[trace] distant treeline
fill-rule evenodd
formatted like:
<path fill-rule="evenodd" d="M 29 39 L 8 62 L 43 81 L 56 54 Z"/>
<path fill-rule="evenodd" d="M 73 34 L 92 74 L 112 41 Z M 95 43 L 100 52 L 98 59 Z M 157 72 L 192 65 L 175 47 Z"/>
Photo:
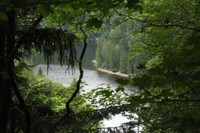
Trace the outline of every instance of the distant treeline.
<path fill-rule="evenodd" d="M 130 20 L 125 22 L 114 27 L 108 26 L 108 25 L 104 27 L 102 35 L 98 38 L 97 44 L 96 57 L 97 67 L 103 68 L 106 69 L 113 71 L 118 71 L 127 74 L 132 74 L 136 72 L 137 70 L 138 61 L 131 59 L 131 45 L 133 45 L 135 40 L 134 33 L 135 29 L 138 29 L 139 27 L 137 24 Z"/>

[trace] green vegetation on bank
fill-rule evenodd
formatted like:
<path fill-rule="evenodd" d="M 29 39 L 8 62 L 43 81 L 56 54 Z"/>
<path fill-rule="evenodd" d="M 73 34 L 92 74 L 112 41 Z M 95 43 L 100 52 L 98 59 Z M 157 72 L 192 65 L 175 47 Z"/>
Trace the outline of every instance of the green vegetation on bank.
<path fill-rule="evenodd" d="M 32 132 L 43 133 L 48 131 L 59 118 L 63 115 L 64 115 L 66 106 L 66 99 L 69 99 L 73 93 L 76 87 L 76 81 L 74 80 L 69 87 L 64 87 L 62 84 L 54 82 L 49 79 L 48 79 L 42 74 L 42 70 L 40 69 L 39 68 L 38 75 L 34 73 L 33 72 L 33 71 L 25 69 L 21 69 L 19 66 L 17 75 L 20 83 L 19 88 L 26 102 L 28 108 L 31 112 L 32 123 Z M 23 116 L 24 114 L 22 110 L 22 106 L 18 102 L 16 97 L 14 97 L 12 110 L 15 115 L 15 117 L 12 121 L 12 116 L 11 119 L 12 123 L 13 123 L 10 128 L 12 129 L 16 129 L 16 132 L 23 132 L 25 127 L 23 126 L 25 125 L 24 120 L 25 119 Z M 84 96 L 78 95 L 73 101 L 71 105 L 71 111 L 73 112 L 72 114 L 83 112 L 90 111 L 94 109 L 94 107 L 86 102 Z M 68 131 L 75 132 L 79 127 L 80 129 L 79 130 L 90 128 L 88 127 L 93 128 L 98 125 L 98 121 L 97 120 L 97 125 L 93 125 L 93 127 L 90 127 L 90 123 L 88 121 L 87 123 L 83 122 L 81 126 L 82 127 L 71 125 L 67 126 L 63 125 L 61 125 L 54 131 L 60 132 L 65 131 L 68 127 Z M 73 123 L 77 123 L 80 122 L 75 119 L 73 119 Z"/>

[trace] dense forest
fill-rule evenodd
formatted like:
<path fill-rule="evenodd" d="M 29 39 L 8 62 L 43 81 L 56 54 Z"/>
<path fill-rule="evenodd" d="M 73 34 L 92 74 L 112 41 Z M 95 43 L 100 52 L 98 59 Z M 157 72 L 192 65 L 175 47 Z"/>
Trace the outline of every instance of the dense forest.
<path fill-rule="evenodd" d="M 104 118 L 108 118 L 112 115 L 121 113 L 130 119 L 127 127 L 138 127 L 138 132 L 147 133 L 196 133 L 200 132 L 200 63 L 200 0 L 170 0 L 170 1 L 158 0 L 50 0 L 43 1 L 39 0 L 2 0 L 0 3 L 0 133 L 51 133 L 56 132 L 60 133 L 65 132 L 73 133 L 80 132 L 97 132 L 98 127 L 102 127 L 100 121 Z M 82 80 L 84 75 L 84 71 L 82 67 L 84 55 L 90 38 L 97 39 L 97 44 L 96 59 L 98 67 L 129 74 L 134 74 L 128 79 L 116 79 L 118 86 L 114 89 L 109 86 L 101 87 L 96 88 L 87 93 L 81 94 L 82 89 L 85 85 Z M 67 70 L 74 69 L 75 64 L 78 64 L 79 75 L 78 79 L 74 79 L 69 87 L 65 87 L 46 78 L 41 69 L 36 73 L 33 71 L 34 63 L 29 60 L 30 55 L 42 53 L 47 67 L 47 71 L 50 71 L 50 61 L 55 59 L 55 55 L 61 66 L 64 64 L 68 64 Z M 78 56 L 75 47 L 79 43 L 83 43 L 82 51 Z M 131 86 L 131 93 L 127 93 L 125 90 L 126 85 Z"/>
<path fill-rule="evenodd" d="M 135 31 L 140 28 L 139 23 L 131 20 L 128 20 L 124 21 L 124 19 L 113 19 L 109 24 L 105 25 L 102 29 L 102 35 L 98 38 L 97 39 L 97 43 L 96 58 L 97 67 L 98 67 L 110 70 L 115 72 L 118 71 L 131 75 L 135 72 L 138 71 L 137 67 L 139 64 L 139 59 L 135 60 L 131 59 L 131 45 L 134 44 L 135 39 L 134 36 L 134 31 Z"/>

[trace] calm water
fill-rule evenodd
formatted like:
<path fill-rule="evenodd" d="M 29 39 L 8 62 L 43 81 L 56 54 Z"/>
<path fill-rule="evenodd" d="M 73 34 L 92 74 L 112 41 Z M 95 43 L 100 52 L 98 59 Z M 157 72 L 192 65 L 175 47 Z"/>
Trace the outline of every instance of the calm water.
<path fill-rule="evenodd" d="M 85 91 L 90 91 L 90 90 L 98 87 L 99 85 L 104 84 L 108 84 L 110 85 L 112 89 L 115 89 L 117 87 L 117 83 L 114 81 L 118 78 L 121 78 L 114 75 L 108 74 L 103 72 L 97 71 L 93 63 L 92 62 L 95 58 L 96 44 L 89 44 L 83 59 L 83 66 L 84 72 L 83 81 L 87 84 L 84 88 Z M 39 68 L 41 68 L 44 74 L 48 77 L 55 81 L 60 82 L 64 85 L 67 86 L 69 86 L 71 82 L 72 82 L 74 78 L 78 79 L 79 75 L 79 73 L 78 66 L 75 66 L 74 71 L 71 70 L 67 71 L 67 65 L 63 65 L 62 68 L 59 64 L 58 61 L 54 60 L 52 64 L 50 64 L 50 67 L 47 75 L 47 69 L 46 65 L 44 65 L 43 57 L 41 54 L 40 56 L 34 57 L 33 56 L 33 60 L 35 63 L 39 63 L 42 65 L 38 65 L 36 68 L 36 72 Z M 77 48 L 78 58 L 83 47 L 82 44 L 78 44 L 76 50 Z M 130 89 L 133 87 L 127 87 Z"/>
<path fill-rule="evenodd" d="M 79 71 L 77 66 L 76 66 L 74 71 L 70 70 L 68 72 L 67 67 L 68 66 L 62 66 L 54 64 L 50 64 L 50 67 L 48 72 L 47 74 L 47 69 L 46 65 L 42 64 L 36 67 L 36 71 L 40 68 L 41 68 L 44 74 L 44 75 L 48 77 L 54 81 L 60 82 L 61 83 L 66 86 L 70 86 L 70 85 L 73 80 L 74 79 L 78 79 L 79 75 Z M 108 84 L 110 85 L 112 89 L 114 89 L 116 88 L 118 84 L 115 81 L 118 77 L 114 75 L 109 74 L 98 71 L 94 68 L 95 69 L 84 69 L 84 71 L 83 82 L 86 83 L 86 84 L 83 89 L 87 92 L 91 90 L 92 89 L 97 88 L 99 85 L 106 84 L 104 85 Z"/>
<path fill-rule="evenodd" d="M 117 83 L 114 81 L 119 77 L 98 71 L 95 68 L 93 63 L 92 65 L 92 61 L 95 57 L 95 53 L 96 45 L 90 45 L 87 50 L 85 55 L 83 65 L 84 69 L 84 73 L 83 80 L 87 85 L 83 88 L 86 92 L 90 91 L 92 89 L 96 88 L 100 85 L 105 84 L 109 84 L 113 90 L 114 89 L 117 87 Z M 75 71 L 67 71 L 67 66 L 65 65 L 61 67 L 61 66 L 56 63 L 50 65 L 50 68 L 47 75 L 47 69 L 46 65 L 42 64 L 37 66 L 36 68 L 36 72 L 40 67 L 42 69 L 44 74 L 48 77 L 54 81 L 60 82 L 61 83 L 66 86 L 69 86 L 71 82 L 72 82 L 74 78 L 78 79 L 79 75 L 79 71 L 77 65 L 74 70 Z M 103 122 L 106 128 L 107 127 L 111 127 L 118 126 L 122 123 L 127 122 L 128 120 L 120 115 L 118 115 L 114 117 L 110 120 L 104 120 Z M 34 60 L 37 63 L 43 63 L 41 60 L 41 56 L 39 57 L 34 57 L 33 61 Z M 77 51 L 80 51 L 82 47 L 81 44 L 78 48 L 77 46 Z M 128 87 L 126 91 L 129 92 L 131 92 L 128 90 L 133 88 L 132 87 Z"/>

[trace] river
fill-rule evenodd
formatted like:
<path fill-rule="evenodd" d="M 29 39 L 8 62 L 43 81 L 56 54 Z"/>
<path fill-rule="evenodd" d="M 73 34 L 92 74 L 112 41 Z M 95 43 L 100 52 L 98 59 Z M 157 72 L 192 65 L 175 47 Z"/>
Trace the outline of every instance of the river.
<path fill-rule="evenodd" d="M 92 89 L 96 88 L 100 85 L 105 84 L 109 84 L 113 90 L 114 89 L 116 88 L 118 84 L 114 81 L 118 78 L 116 75 L 113 75 L 98 71 L 97 70 L 92 62 L 95 58 L 95 56 L 96 44 L 90 44 L 90 45 L 87 50 L 84 57 L 83 66 L 84 71 L 83 82 L 87 84 L 88 85 L 85 85 L 83 89 L 87 92 L 91 90 Z M 68 72 L 67 67 L 67 65 L 63 65 L 62 67 L 56 62 L 50 64 L 50 67 L 48 72 L 47 74 L 47 69 L 46 65 L 42 64 L 45 63 L 41 60 L 41 56 L 37 57 L 34 57 L 33 60 L 36 63 L 42 63 L 36 67 L 37 71 L 40 67 L 46 76 L 54 81 L 62 83 L 65 86 L 69 86 L 71 82 L 72 82 L 74 78 L 78 79 L 79 73 L 78 66 L 75 66 L 74 71 L 70 70 Z M 111 127 L 118 126 L 123 123 L 129 121 L 124 117 L 121 116 L 121 115 L 117 115 L 113 117 L 113 119 L 103 121 L 105 127 Z M 79 45 L 77 48 L 78 53 L 80 53 L 79 51 L 81 50 L 82 46 L 83 45 Z M 131 89 L 129 86 L 126 91 L 131 91 L 128 89 Z"/>

